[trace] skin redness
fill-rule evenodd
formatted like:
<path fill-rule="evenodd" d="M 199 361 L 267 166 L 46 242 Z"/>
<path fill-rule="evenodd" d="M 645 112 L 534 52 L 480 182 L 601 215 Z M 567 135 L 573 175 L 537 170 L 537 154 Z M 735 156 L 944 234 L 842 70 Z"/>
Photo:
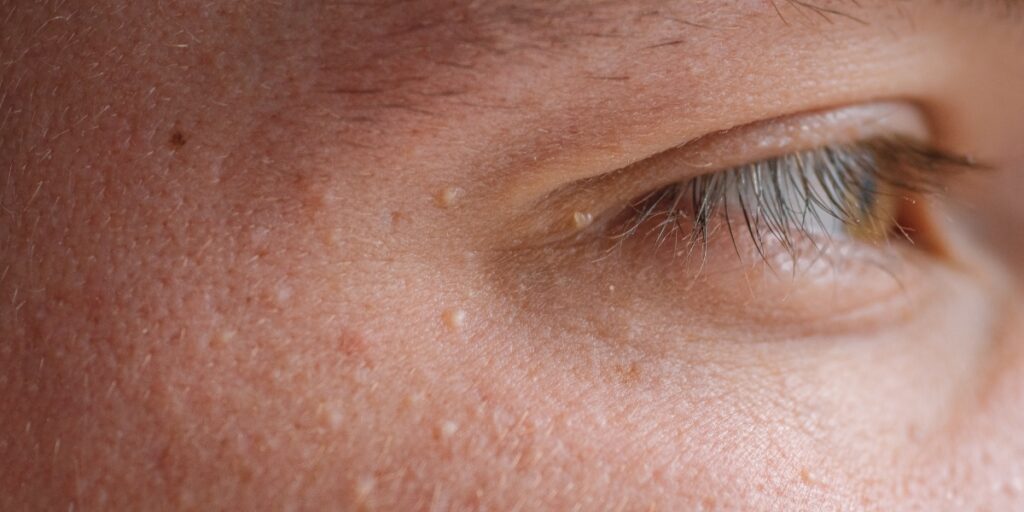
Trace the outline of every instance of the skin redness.
<path fill-rule="evenodd" d="M 493 510 L 1019 510 L 1024 508 L 1024 211 L 1024 4 L 1005 0 L 525 0 L 63 2 L 0 0 L 0 510 Z"/>

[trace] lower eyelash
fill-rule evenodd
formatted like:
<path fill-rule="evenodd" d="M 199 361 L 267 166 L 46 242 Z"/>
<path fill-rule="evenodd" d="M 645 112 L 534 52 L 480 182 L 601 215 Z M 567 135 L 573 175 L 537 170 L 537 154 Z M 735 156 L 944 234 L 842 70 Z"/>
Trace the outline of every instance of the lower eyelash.
<path fill-rule="evenodd" d="M 841 234 L 872 242 L 885 240 L 895 230 L 910 238 L 897 219 L 901 202 L 920 195 L 941 192 L 952 173 L 979 167 L 969 158 L 946 153 L 907 137 L 879 137 L 848 144 L 830 145 L 757 162 L 679 182 L 650 193 L 632 202 L 619 231 L 613 235 L 618 242 L 637 236 L 653 236 L 659 246 L 669 240 L 686 242 L 688 255 L 699 247 L 706 256 L 709 237 L 723 225 L 736 246 L 737 227 L 745 229 L 761 256 L 765 256 L 765 244 L 773 241 L 792 251 L 796 238 L 822 233 L 828 238 Z"/>

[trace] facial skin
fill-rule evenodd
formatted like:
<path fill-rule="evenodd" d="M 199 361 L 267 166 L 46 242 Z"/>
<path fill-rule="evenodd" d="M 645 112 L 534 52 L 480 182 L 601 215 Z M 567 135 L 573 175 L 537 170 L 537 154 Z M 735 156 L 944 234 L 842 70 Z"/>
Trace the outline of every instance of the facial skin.
<path fill-rule="evenodd" d="M 1024 312 L 1021 304 L 1024 161 L 1024 16 L 1012 2 L 919 0 L 803 3 L 754 1 L 528 2 L 0 2 L 0 432 L 0 510 L 1010 510 L 1024 506 Z M 711 241 L 704 265 L 640 237 L 610 254 L 597 233 L 556 236 L 620 206 L 617 194 L 649 191 L 708 169 L 721 169 L 800 149 L 798 140 L 763 149 L 765 122 L 882 103 L 913 111 L 932 145 L 982 161 L 992 169 L 952 179 L 929 224 L 942 250 L 895 241 L 896 249 L 841 241 L 816 260 L 772 247 L 764 262 L 747 242 Z M 871 122 L 822 124 L 813 137 L 840 138 Z M 903 129 L 880 113 L 878 130 Z M 697 138 L 720 150 L 695 151 Z"/>

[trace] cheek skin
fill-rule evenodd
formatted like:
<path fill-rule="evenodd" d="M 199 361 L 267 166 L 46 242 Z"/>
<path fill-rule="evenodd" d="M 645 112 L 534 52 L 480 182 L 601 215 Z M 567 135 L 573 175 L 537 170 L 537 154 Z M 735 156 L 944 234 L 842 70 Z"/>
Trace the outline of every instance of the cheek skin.
<path fill-rule="evenodd" d="M 50 37 L 32 56 L 61 64 L 64 75 L 46 75 L 20 66 L 7 75 L 25 77 L 8 100 L 33 107 L 11 118 L 0 142 L 15 164 L 0 220 L 0 454 L 0 509 L 253 509 L 298 507 L 404 510 L 460 508 L 523 509 L 623 509 L 764 508 L 811 503 L 822 509 L 906 503 L 943 504 L 951 488 L 967 503 L 1007 504 L 1020 496 L 1022 386 L 1021 325 L 1006 325 L 977 392 L 956 402 L 958 420 L 891 461 L 859 452 L 879 437 L 911 435 L 892 430 L 906 391 L 854 386 L 884 374 L 919 371 L 911 355 L 894 350 L 884 364 L 838 382 L 842 365 L 821 355 L 821 367 L 801 368 L 773 357 L 771 347 L 754 348 L 738 361 L 720 351 L 680 358 L 678 352 L 652 355 L 637 346 L 637 333 L 609 329 L 610 344 L 594 344 L 585 324 L 538 321 L 494 289 L 487 262 L 443 244 L 445 214 L 414 169 L 380 166 L 378 160 L 338 142 L 319 105 L 297 101 L 315 71 L 268 40 L 283 41 L 310 22 L 285 10 L 278 13 L 232 13 L 250 26 L 215 18 L 197 37 L 214 49 L 182 53 L 161 43 L 187 34 L 144 27 L 129 35 L 153 48 L 147 56 L 112 69 L 102 83 L 77 80 L 115 44 L 93 31 L 70 56 Z M 84 16 L 76 30 L 112 23 Z M 878 412 L 856 411 L 858 403 L 881 402 Z M 845 406 L 850 422 L 835 422 L 835 412 Z M 136 73 L 153 74 L 156 92 Z M 266 56 L 266 63 L 245 60 L 253 52 Z"/>

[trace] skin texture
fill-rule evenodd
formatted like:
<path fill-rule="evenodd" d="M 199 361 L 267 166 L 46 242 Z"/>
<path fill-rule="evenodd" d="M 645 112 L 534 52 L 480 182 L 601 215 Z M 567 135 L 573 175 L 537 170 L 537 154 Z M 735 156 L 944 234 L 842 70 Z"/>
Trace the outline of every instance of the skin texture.
<path fill-rule="evenodd" d="M 433 2 L 0 2 L 0 461 L 0 510 L 1009 510 L 1024 506 L 1024 310 L 1020 297 L 1024 113 L 1024 32 L 1011 3 L 969 7 L 953 1 L 818 2 L 818 10 L 795 2 Z M 983 159 L 993 170 L 950 184 L 951 202 L 935 220 L 947 250 L 941 257 L 908 247 L 881 266 L 870 264 L 878 248 L 843 246 L 818 263 L 780 274 L 718 242 L 705 269 L 638 239 L 607 259 L 599 243 L 542 244 L 552 226 L 566 226 L 576 208 L 544 200 L 553 190 L 639 162 L 709 133 L 765 120 L 877 100 L 898 100 L 922 112 L 936 145 Z M 614 200 L 592 193 L 593 213 L 613 208 Z"/>

